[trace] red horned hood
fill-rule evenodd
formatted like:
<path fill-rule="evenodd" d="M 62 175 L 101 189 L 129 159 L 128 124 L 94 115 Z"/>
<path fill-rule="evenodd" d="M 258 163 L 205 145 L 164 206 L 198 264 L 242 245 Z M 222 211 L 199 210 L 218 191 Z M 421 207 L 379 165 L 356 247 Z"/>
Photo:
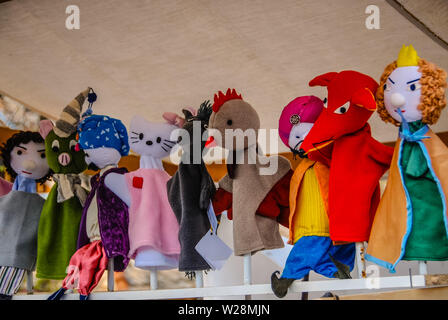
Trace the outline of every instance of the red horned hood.
<path fill-rule="evenodd" d="M 370 77 L 361 73 L 354 71 L 343 71 L 338 73 L 334 72 L 327 73 L 319 76 L 310 81 L 309 86 L 325 86 L 328 90 L 328 100 L 327 107 L 324 109 L 301 146 L 302 154 L 307 155 L 310 159 L 317 160 L 322 160 L 322 157 L 327 158 L 331 157 L 332 142 L 343 136 L 353 133 L 364 127 L 370 117 L 376 109 L 376 104 L 374 96 L 378 87 L 377 82 Z"/>

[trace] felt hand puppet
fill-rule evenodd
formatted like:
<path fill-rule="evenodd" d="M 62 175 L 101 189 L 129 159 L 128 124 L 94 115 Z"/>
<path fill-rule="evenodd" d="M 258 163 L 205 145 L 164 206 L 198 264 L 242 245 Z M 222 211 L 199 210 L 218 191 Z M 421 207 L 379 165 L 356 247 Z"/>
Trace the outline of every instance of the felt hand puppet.
<path fill-rule="evenodd" d="M 431 131 L 429 125 L 436 123 L 446 102 L 447 73 L 442 69 L 420 57 L 412 46 L 407 47 L 403 46 L 396 60 L 386 67 L 380 79 L 380 86 L 376 94 L 379 114 L 382 120 L 399 127 L 399 136 L 396 144 L 386 188 L 377 210 L 368 246 L 366 258 L 394 272 L 397 264 L 402 260 L 440 261 L 448 260 L 447 215 L 446 203 L 448 186 L 448 149 L 438 136 Z"/>
<path fill-rule="evenodd" d="M 328 91 L 328 103 L 305 139 L 299 152 L 302 156 L 306 156 L 311 160 L 322 162 L 329 167 L 329 195 L 328 202 L 329 230 L 331 239 L 336 243 L 353 242 L 362 242 L 368 240 L 374 216 L 380 197 L 379 179 L 389 167 L 392 155 L 393 148 L 383 145 L 372 137 L 370 127 L 367 121 L 376 109 L 376 103 L 374 97 L 378 84 L 370 77 L 355 71 L 343 71 L 323 74 L 311 80 L 310 86 L 326 86 Z"/>
<path fill-rule="evenodd" d="M 212 136 L 215 142 L 229 150 L 229 156 L 227 160 L 227 175 L 219 181 L 219 187 L 213 199 L 213 205 L 216 215 L 226 210 L 230 213 L 233 220 L 233 242 L 235 255 L 243 255 L 253 253 L 262 250 L 280 248 L 284 246 L 283 241 L 280 235 L 278 223 L 288 219 L 289 213 L 289 183 L 292 173 L 289 161 L 285 158 L 280 156 L 263 156 L 256 140 L 260 126 L 260 119 L 255 109 L 233 90 L 228 89 L 225 94 L 220 91 L 214 98 L 213 111 L 209 121 L 209 128 L 219 131 L 223 141 L 219 141 Z M 264 171 L 272 161 L 277 162 L 277 170 L 268 173 Z M 243 137 L 242 132 L 250 133 Z M 231 131 L 235 134 L 227 134 Z"/>
<path fill-rule="evenodd" d="M 192 113 L 190 110 L 184 109 L 182 110 L 185 116 L 185 121 L 182 128 L 188 132 L 189 139 L 178 142 L 183 150 L 182 156 L 177 171 L 167 183 L 168 199 L 179 224 L 179 238 L 181 249 L 179 263 L 179 271 L 184 271 L 189 275 L 193 275 L 195 271 L 211 269 L 209 265 L 195 249 L 196 245 L 201 239 L 210 229 L 210 223 L 207 214 L 207 210 L 215 192 L 215 186 L 202 158 L 202 153 L 205 147 L 205 142 L 202 137 L 206 131 L 212 110 L 211 105 L 209 101 L 204 101 L 196 113 Z M 195 164 L 193 152 L 199 152 L 199 162 Z"/>
<path fill-rule="evenodd" d="M 50 170 L 45 157 L 45 151 L 44 140 L 38 132 L 22 131 L 13 135 L 0 149 L 2 158 L 7 171 L 11 177 L 15 179 L 11 191 L 0 197 L 0 299 L 11 299 L 20 287 L 26 271 L 33 271 L 35 267 L 37 254 L 37 235 L 39 220 L 44 202 L 43 198 L 36 193 L 36 183 L 44 183 L 50 177 Z"/>
<path fill-rule="evenodd" d="M 84 159 L 85 153 L 77 147 L 77 128 L 83 104 L 87 96 L 89 88 L 82 92 L 64 108 L 54 127 L 51 121 L 43 120 L 40 125 L 40 131 L 45 140 L 45 152 L 48 164 L 53 173 L 54 184 L 44 204 L 39 224 L 38 237 L 37 277 L 47 279 L 64 279 L 66 275 L 66 269 L 72 256 L 76 250 L 80 221 L 82 214 L 82 208 L 87 197 L 89 187 L 87 176 L 81 174 L 87 167 Z"/>
<path fill-rule="evenodd" d="M 105 185 L 129 206 L 129 240 L 130 244 L 129 257 L 135 259 L 135 266 L 142 269 L 147 269 L 152 271 L 177 268 L 179 262 L 180 246 L 178 237 L 179 225 L 168 200 L 166 185 L 170 177 L 163 167 L 162 158 L 167 157 L 176 142 L 170 139 L 172 131 L 180 127 L 172 123 L 155 123 L 149 122 L 139 116 L 135 116 L 131 121 L 130 127 L 129 142 L 131 149 L 140 155 L 140 169 L 125 174 L 111 173 L 105 179 Z"/>
<path fill-rule="evenodd" d="M 105 184 L 105 179 L 109 174 L 114 173 L 123 175 L 128 172 L 126 168 L 118 168 L 118 164 L 122 156 L 126 156 L 129 151 L 129 147 L 127 130 L 120 120 L 103 115 L 88 115 L 78 124 L 79 146 L 85 153 L 85 160 L 91 169 L 101 170 L 91 178 L 91 190 L 86 200 L 82 213 L 77 246 L 77 250 L 70 260 L 67 275 L 63 282 L 62 288 L 52 295 L 49 299 L 53 300 L 61 298 L 63 293 L 68 289 L 72 289 L 76 283 L 81 300 L 86 300 L 91 292 L 97 285 L 106 269 L 110 259 L 114 259 L 114 271 L 124 271 L 128 264 L 129 240 L 128 233 L 129 221 L 128 206 L 114 193 Z"/>
<path fill-rule="evenodd" d="M 275 295 L 279 297 L 285 296 L 290 285 L 295 280 L 302 279 L 312 271 L 329 278 L 348 278 L 354 265 L 355 249 L 354 243 L 334 246 L 330 238 L 329 228 L 328 209 L 329 170 L 325 164 L 304 158 L 295 170 L 290 182 L 289 201 L 290 212 L 289 221 L 289 238 L 288 243 L 294 245 L 288 257 L 281 278 L 276 277 L 279 271 L 275 271 L 271 277 L 271 286 Z M 303 96 L 293 100 L 284 108 L 279 120 L 279 134 L 282 141 L 295 155 L 324 108 L 323 101 L 314 96 Z M 345 265 L 345 269 L 339 270 L 341 265 Z M 334 264 L 333 259 L 339 262 Z"/>

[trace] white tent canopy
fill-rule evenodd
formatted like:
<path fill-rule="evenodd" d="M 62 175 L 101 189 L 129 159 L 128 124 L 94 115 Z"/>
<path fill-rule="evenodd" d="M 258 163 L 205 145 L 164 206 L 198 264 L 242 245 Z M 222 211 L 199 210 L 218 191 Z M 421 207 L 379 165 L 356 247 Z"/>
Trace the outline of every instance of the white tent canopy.
<path fill-rule="evenodd" d="M 52 0 L 13 0 L 0 4 L 0 91 L 53 119 L 57 117 L 65 104 L 86 87 L 92 86 L 99 95 L 94 112 L 118 117 L 127 125 L 133 115 L 140 114 L 149 120 L 160 121 L 163 110 L 180 112 L 184 106 L 198 106 L 204 99 L 212 99 L 215 91 L 236 88 L 259 112 L 263 128 L 276 128 L 282 107 L 296 96 L 314 94 L 325 98 L 325 89 L 308 87 L 309 80 L 321 73 L 351 69 L 365 73 L 378 80 L 385 66 L 395 59 L 402 44 L 413 44 L 420 56 L 448 70 L 448 51 L 423 32 L 385 1 L 374 1 L 380 10 L 380 30 L 370 30 L 365 27 L 366 7 L 373 2 L 361 0 L 316 1 L 312 0 L 252 1 L 230 0 L 226 1 L 186 0 L 131 1 L 105 0 L 99 1 L 77 0 L 68 1 Z M 415 14 L 443 40 L 448 40 L 448 2 L 442 0 L 424 1 L 399 1 Z M 376 114 L 370 121 L 374 136 L 382 141 L 395 141 L 397 130 L 393 126 L 384 124 Z M 80 8 L 80 30 L 69 30 L 65 28 L 66 7 L 73 4 Z M 436 131 L 448 131 L 448 116 L 445 110 L 438 124 L 432 127 Z"/>

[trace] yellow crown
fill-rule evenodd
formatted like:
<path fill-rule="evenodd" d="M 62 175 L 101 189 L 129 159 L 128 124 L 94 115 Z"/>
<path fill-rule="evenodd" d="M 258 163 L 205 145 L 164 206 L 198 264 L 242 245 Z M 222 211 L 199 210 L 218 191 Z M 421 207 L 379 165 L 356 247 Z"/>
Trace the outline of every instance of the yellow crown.
<path fill-rule="evenodd" d="M 419 59 L 420 59 L 412 45 L 407 46 L 403 45 L 398 55 L 397 63 L 397 67 L 413 66 L 417 66 L 418 64 Z"/>

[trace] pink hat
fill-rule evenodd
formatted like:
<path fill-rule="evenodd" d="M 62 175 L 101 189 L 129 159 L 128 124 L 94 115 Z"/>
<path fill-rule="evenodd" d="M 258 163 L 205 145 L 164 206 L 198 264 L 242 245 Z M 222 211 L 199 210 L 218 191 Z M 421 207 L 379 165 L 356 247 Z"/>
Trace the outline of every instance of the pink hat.
<path fill-rule="evenodd" d="M 288 142 L 291 129 L 294 125 L 305 122 L 308 123 L 314 123 L 317 119 L 324 107 L 323 101 L 315 96 L 302 96 L 296 98 L 289 103 L 283 110 L 279 120 L 279 134 L 281 139 L 286 146 L 289 146 Z"/>

